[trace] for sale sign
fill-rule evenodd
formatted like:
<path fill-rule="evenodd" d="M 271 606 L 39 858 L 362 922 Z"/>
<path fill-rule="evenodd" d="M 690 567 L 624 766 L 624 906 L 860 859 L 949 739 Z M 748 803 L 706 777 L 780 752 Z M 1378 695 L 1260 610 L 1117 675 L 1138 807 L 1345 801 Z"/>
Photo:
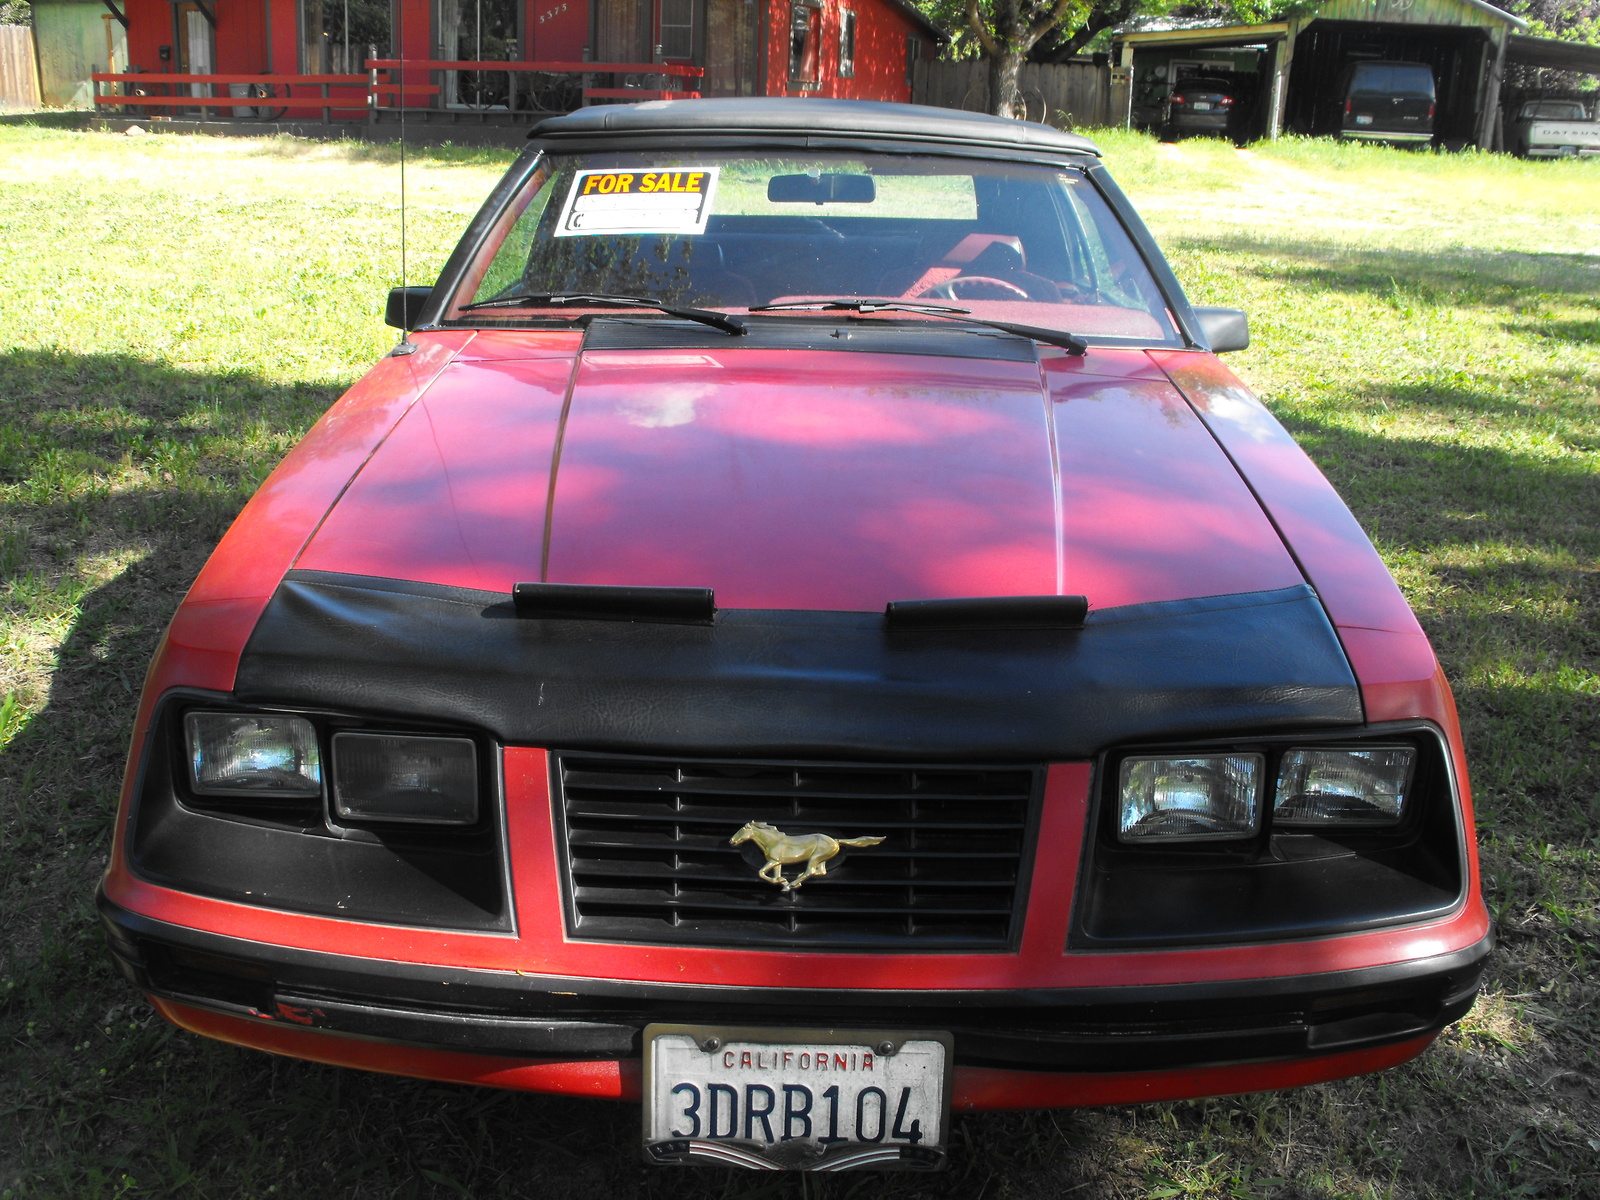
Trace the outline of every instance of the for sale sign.
<path fill-rule="evenodd" d="M 664 170 L 588 170 L 577 172 L 555 231 L 556 237 L 616 234 L 655 234 L 688 235 L 704 233 L 711 211 L 719 169 L 714 167 L 681 167 Z"/>

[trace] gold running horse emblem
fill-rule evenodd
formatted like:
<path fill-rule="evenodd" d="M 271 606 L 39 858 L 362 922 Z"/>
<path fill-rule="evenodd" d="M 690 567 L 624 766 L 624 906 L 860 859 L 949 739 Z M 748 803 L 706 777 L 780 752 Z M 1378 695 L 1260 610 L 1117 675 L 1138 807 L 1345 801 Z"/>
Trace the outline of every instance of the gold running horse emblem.
<path fill-rule="evenodd" d="M 766 856 L 766 862 L 759 872 L 761 878 L 779 886 L 786 893 L 798 888 L 806 879 L 826 874 L 825 862 L 839 853 L 841 846 L 868 847 L 882 843 L 886 837 L 869 836 L 847 839 L 836 839 L 825 834 L 787 835 L 770 824 L 751 820 L 729 839 L 733 846 L 752 839 Z M 806 869 L 792 881 L 782 875 L 783 865 L 806 861 Z"/>

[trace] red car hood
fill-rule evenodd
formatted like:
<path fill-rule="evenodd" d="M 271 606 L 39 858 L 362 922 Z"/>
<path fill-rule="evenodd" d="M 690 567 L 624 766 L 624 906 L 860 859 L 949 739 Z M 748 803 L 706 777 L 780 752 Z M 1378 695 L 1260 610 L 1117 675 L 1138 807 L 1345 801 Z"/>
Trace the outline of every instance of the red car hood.
<path fill-rule="evenodd" d="M 296 566 L 508 592 L 519 581 L 713 587 L 720 608 L 880 610 L 889 600 L 1003 595 L 1086 594 L 1094 607 L 1279 588 L 1305 582 L 1256 500 L 1188 404 L 1142 352 L 1095 348 L 1082 360 L 1044 350 L 1042 363 L 892 354 L 734 348 L 576 352 L 572 339 L 485 334 L 447 368 L 361 469 L 299 558 Z"/>

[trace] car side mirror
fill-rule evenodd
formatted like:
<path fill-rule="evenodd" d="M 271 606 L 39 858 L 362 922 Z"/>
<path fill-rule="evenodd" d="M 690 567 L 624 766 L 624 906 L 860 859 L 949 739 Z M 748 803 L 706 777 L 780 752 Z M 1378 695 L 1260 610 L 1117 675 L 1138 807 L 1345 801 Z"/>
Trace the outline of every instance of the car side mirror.
<path fill-rule="evenodd" d="M 1217 307 L 1197 307 L 1193 310 L 1212 352 L 1219 354 L 1249 348 L 1249 337 L 1247 315 L 1243 310 Z"/>
<path fill-rule="evenodd" d="M 433 285 L 392 288 L 388 295 L 385 314 L 385 323 L 392 327 L 408 331 L 416 329 L 420 323 L 420 314 L 431 301 Z"/>

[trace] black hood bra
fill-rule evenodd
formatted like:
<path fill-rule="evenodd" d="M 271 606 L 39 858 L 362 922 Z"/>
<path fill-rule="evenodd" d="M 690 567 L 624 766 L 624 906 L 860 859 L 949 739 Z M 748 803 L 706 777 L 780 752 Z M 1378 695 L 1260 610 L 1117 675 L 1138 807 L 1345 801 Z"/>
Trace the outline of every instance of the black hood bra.
<path fill-rule="evenodd" d="M 238 701 L 354 711 L 478 727 L 508 744 L 667 753 L 789 755 L 905 761 L 1080 760 L 1117 743 L 1356 724 L 1363 720 L 1359 689 L 1327 615 L 1308 586 L 1091 611 L 1083 629 L 889 629 L 881 613 L 724 609 L 707 625 L 521 618 L 509 595 L 352 575 L 297 571 L 283 579 L 240 659 L 235 692 Z"/>

